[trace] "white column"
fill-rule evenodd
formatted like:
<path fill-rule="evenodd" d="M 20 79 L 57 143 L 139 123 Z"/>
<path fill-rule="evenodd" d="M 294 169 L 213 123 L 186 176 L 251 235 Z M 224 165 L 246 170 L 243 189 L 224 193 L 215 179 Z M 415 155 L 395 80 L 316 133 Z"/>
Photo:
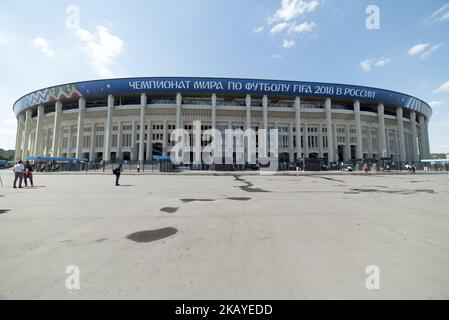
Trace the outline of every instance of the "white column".
<path fill-rule="evenodd" d="M 405 144 L 404 132 L 403 115 L 403 111 L 402 107 L 397 107 L 397 109 L 396 113 L 399 131 L 399 158 L 401 162 L 404 162 L 408 160 L 407 158 Z"/>
<path fill-rule="evenodd" d="M 145 136 L 144 138 L 145 132 L 145 113 L 147 102 L 147 97 L 145 94 L 141 94 L 141 101 L 140 116 L 140 120 L 139 141 L 139 151 L 138 158 L 139 162 L 143 162 L 144 160 L 145 140 Z"/>
<path fill-rule="evenodd" d="M 181 110 L 182 101 L 182 97 L 181 93 L 177 93 L 176 98 L 176 129 L 182 129 Z"/>
<path fill-rule="evenodd" d="M 81 158 L 82 156 L 82 152 L 84 133 L 84 124 L 85 110 L 85 106 L 86 102 L 84 98 L 80 97 L 82 98 L 79 98 L 78 123 L 77 130 L 76 151 L 76 158 Z"/>
<path fill-rule="evenodd" d="M 309 137 L 308 130 L 308 124 L 306 123 L 304 123 L 304 158 L 309 158 L 309 150 L 308 135 Z"/>
<path fill-rule="evenodd" d="M 301 104 L 300 97 L 296 97 L 295 100 L 294 104 L 295 116 L 296 138 L 296 146 L 297 160 L 302 158 L 301 135 L 301 118 L 300 114 Z"/>
<path fill-rule="evenodd" d="M 163 155 L 166 156 L 170 153 L 168 149 L 168 122 L 169 121 L 165 120 L 163 122 L 164 129 L 163 138 Z"/>
<path fill-rule="evenodd" d="M 246 117 L 245 118 L 245 130 L 250 129 L 251 129 L 251 95 L 246 95 L 246 109 L 245 113 Z"/>
<path fill-rule="evenodd" d="M 29 108 L 26 112 L 25 121 L 24 135 L 23 152 L 23 161 L 24 159 L 25 161 L 29 154 L 30 133 L 31 129 L 31 120 L 32 112 Z"/>
<path fill-rule="evenodd" d="M 96 129 L 96 123 L 94 123 L 92 124 L 91 137 L 91 148 L 90 157 L 90 161 L 96 160 L 95 153 L 96 147 L 95 147 Z"/>
<path fill-rule="evenodd" d="M 427 153 L 426 136 L 425 119 L 426 118 L 422 115 L 419 116 L 420 130 L 420 157 L 422 161 L 428 157 Z"/>
<path fill-rule="evenodd" d="M 323 139 L 322 128 L 322 124 L 319 124 L 318 127 L 319 133 L 318 131 L 318 136 L 319 142 L 318 140 L 319 150 L 319 158 L 323 158 Z"/>
<path fill-rule="evenodd" d="M 58 100 L 55 105 L 54 125 L 53 130 L 52 152 L 52 156 L 55 157 L 59 157 L 60 155 L 60 129 L 61 121 L 62 103 Z"/>
<path fill-rule="evenodd" d="M 138 160 L 135 158 L 137 158 L 136 156 L 138 152 L 136 149 L 136 136 L 137 126 L 136 121 L 132 121 L 132 129 L 131 146 L 131 152 L 130 159 L 131 161 Z"/>
<path fill-rule="evenodd" d="M 368 146 L 367 144 L 368 150 L 368 157 L 371 158 L 373 157 L 373 153 L 372 140 L 372 130 L 371 126 L 369 126 L 367 127 L 368 137 Z"/>
<path fill-rule="evenodd" d="M 123 160 L 122 149 L 122 122 L 120 121 L 118 121 L 117 142 L 117 152 L 116 157 L 117 161 L 121 162 Z"/>
<path fill-rule="evenodd" d="M 112 95 L 108 95 L 107 119 L 107 121 L 105 127 L 105 144 L 103 156 L 103 160 L 107 162 L 108 161 L 110 161 L 111 148 L 112 140 L 112 120 L 113 114 L 114 100 L 114 96 Z"/>
<path fill-rule="evenodd" d="M 216 129 L 216 114 L 217 98 L 216 94 L 212 94 L 211 100 L 212 105 L 211 106 L 211 125 L 212 129 Z"/>
<path fill-rule="evenodd" d="M 22 156 L 22 146 L 24 123 L 24 117 L 23 113 L 18 115 L 18 120 L 16 138 L 15 157 L 15 162 L 21 160 Z"/>
<path fill-rule="evenodd" d="M 268 129 L 268 99 L 267 95 L 264 95 L 263 98 L 263 129 L 269 130 Z"/>
<path fill-rule="evenodd" d="M 428 121 L 429 121 L 426 117 L 425 120 L 425 139 L 426 153 L 426 157 L 429 158 L 430 158 L 431 154 L 430 147 L 429 136 L 428 125 Z"/>
<path fill-rule="evenodd" d="M 360 102 L 361 101 L 357 100 L 354 103 L 354 108 L 356 127 L 356 136 L 357 134 L 356 141 L 356 159 L 359 160 L 363 160 L 363 154 L 362 133 L 361 121 L 360 108 Z"/>
<path fill-rule="evenodd" d="M 378 128 L 379 144 L 379 149 L 381 150 L 378 150 L 380 157 L 385 158 L 387 155 L 386 145 L 385 126 L 384 106 L 381 102 L 378 106 L 378 116 L 379 124 Z"/>
<path fill-rule="evenodd" d="M 69 131 L 68 135 L 67 148 L 67 157 L 70 157 L 71 155 L 71 149 L 72 147 L 71 142 L 73 134 L 72 131 L 72 126 L 70 123 L 68 126 L 68 133 Z"/>
<path fill-rule="evenodd" d="M 29 156 L 31 156 L 35 155 L 35 148 L 34 150 L 35 144 L 35 130 L 32 130 L 30 134 L 30 141 L 29 152 Z"/>
<path fill-rule="evenodd" d="M 328 97 L 325 101 L 326 122 L 327 131 L 328 149 L 328 156 L 329 162 L 335 162 L 335 154 L 333 137 L 332 124 L 332 118 L 331 99 L 329 98 Z"/>
<path fill-rule="evenodd" d="M 148 142 L 147 156 L 147 160 L 152 160 L 152 125 L 151 120 L 148 120 L 147 124 L 148 126 L 147 135 L 148 133 Z M 169 134 L 171 134 L 170 131 Z M 167 139 L 168 141 L 168 136 Z"/>
<path fill-rule="evenodd" d="M 44 108 L 43 104 L 38 106 L 38 111 L 36 127 L 35 136 L 34 155 L 37 156 L 41 156 L 43 155 L 42 136 L 43 118 L 44 114 Z"/>
<path fill-rule="evenodd" d="M 412 132 L 412 148 L 413 160 L 414 162 L 418 162 L 419 160 L 417 142 L 417 137 L 416 118 L 416 112 L 412 111 L 410 113 L 410 120 Z"/>
<path fill-rule="evenodd" d="M 289 124 L 289 138 L 288 142 L 289 148 L 289 162 L 292 163 L 294 162 L 294 151 L 295 153 L 294 146 L 294 133 L 293 135 L 294 124 L 295 123 L 291 122 Z"/>
<path fill-rule="evenodd" d="M 344 161 L 349 161 L 351 158 L 351 151 L 350 134 L 350 126 L 348 125 L 346 125 L 345 132 L 345 149 L 346 149 L 344 153 L 345 154 L 344 159 Z"/>

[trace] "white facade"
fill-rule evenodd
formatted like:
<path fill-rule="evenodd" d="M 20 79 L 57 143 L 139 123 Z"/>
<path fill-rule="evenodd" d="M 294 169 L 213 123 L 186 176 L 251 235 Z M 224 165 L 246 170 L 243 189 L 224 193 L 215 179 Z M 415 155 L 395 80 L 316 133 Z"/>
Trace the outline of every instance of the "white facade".
<path fill-rule="evenodd" d="M 170 132 L 176 128 L 192 129 L 193 121 L 201 121 L 203 129 L 214 128 L 222 130 L 229 128 L 279 129 L 279 157 L 289 163 L 301 158 L 326 158 L 327 162 L 383 158 L 390 157 L 395 160 L 415 162 L 430 157 L 428 134 L 428 119 L 423 115 L 398 106 L 373 105 L 357 101 L 333 101 L 329 98 L 323 100 L 298 97 L 272 98 L 266 95 L 261 96 L 197 95 L 174 93 L 163 98 L 157 96 L 143 94 L 134 97 L 130 104 L 119 96 L 109 95 L 103 99 L 104 103 L 99 105 L 86 98 L 79 98 L 78 108 L 64 109 L 64 100 L 28 109 L 18 115 L 18 124 L 15 160 L 24 159 L 28 156 L 85 157 L 91 160 L 120 161 L 126 160 L 137 161 L 151 160 L 153 155 L 168 155 L 173 144 L 170 140 Z"/>

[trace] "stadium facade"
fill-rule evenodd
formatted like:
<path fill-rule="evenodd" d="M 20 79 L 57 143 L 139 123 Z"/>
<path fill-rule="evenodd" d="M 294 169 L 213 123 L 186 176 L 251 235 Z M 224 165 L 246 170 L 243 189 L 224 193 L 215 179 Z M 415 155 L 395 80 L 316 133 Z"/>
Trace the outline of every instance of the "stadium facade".
<path fill-rule="evenodd" d="M 294 81 L 216 78 L 151 77 L 98 80 L 66 84 L 35 91 L 19 99 L 13 107 L 18 120 L 15 160 L 34 156 L 86 158 L 92 161 L 149 161 L 155 156 L 167 155 L 174 144 L 170 139 L 171 131 L 178 128 L 192 131 L 193 121 L 201 121 L 203 130 L 213 128 L 223 131 L 227 129 L 279 129 L 279 160 L 292 163 L 304 158 L 320 158 L 327 162 L 378 159 L 390 159 L 402 162 L 417 162 L 430 156 L 428 126 L 432 113 L 431 107 L 423 101 L 409 95 L 382 89 L 351 85 Z"/>

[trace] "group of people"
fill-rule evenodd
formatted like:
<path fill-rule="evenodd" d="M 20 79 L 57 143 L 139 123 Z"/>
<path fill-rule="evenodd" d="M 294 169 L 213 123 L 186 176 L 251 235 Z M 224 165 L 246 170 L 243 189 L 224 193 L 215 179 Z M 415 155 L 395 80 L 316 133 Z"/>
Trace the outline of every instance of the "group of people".
<path fill-rule="evenodd" d="M 19 161 L 13 168 L 14 172 L 14 179 L 13 188 L 17 188 L 17 181 L 19 181 L 19 185 L 18 188 L 23 188 L 22 183 L 24 183 L 26 187 L 28 186 L 28 182 L 29 182 L 31 187 L 34 187 L 33 178 L 33 168 L 31 164 L 27 160 L 24 164 L 23 161 Z"/>
<path fill-rule="evenodd" d="M 415 165 L 407 164 L 406 163 L 405 168 L 409 173 L 414 173 L 412 174 L 416 173 L 416 169 Z"/>

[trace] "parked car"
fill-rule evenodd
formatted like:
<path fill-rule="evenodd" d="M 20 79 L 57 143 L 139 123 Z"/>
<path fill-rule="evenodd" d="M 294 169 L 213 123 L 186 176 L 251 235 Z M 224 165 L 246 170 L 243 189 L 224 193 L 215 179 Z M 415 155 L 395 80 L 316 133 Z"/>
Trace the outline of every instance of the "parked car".
<path fill-rule="evenodd" d="M 353 172 L 353 168 L 352 164 L 347 164 L 343 163 L 342 165 L 341 163 L 341 169 L 342 171 Z"/>

